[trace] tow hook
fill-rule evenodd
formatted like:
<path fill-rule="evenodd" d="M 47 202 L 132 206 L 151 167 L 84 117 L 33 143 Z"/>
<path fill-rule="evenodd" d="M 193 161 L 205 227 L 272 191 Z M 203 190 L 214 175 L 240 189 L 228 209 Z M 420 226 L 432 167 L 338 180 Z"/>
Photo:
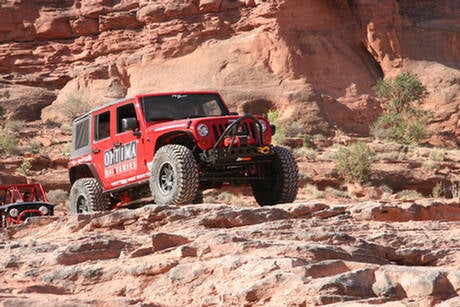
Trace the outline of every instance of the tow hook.
<path fill-rule="evenodd" d="M 257 151 L 260 153 L 265 154 L 269 154 L 271 151 L 269 146 L 260 146 L 262 147 L 257 147 Z"/>

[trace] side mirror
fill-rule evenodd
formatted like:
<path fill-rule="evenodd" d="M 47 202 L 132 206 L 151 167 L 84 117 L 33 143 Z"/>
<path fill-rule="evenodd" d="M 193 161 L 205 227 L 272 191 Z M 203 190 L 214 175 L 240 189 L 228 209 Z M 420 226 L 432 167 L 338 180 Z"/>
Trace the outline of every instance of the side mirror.
<path fill-rule="evenodd" d="M 273 136 L 274 134 L 275 136 L 276 130 L 276 126 L 272 124 L 271 126 L 270 124 L 271 131 Z"/>
<path fill-rule="evenodd" d="M 122 118 L 121 123 L 123 133 L 124 131 L 128 131 L 130 130 L 135 131 L 139 126 L 137 119 L 134 117 L 131 117 L 127 118 Z"/>

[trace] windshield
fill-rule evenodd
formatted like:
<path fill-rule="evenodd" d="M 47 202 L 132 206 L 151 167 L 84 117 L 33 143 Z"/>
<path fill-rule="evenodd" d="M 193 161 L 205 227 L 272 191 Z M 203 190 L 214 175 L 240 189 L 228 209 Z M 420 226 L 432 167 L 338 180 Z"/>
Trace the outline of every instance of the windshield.
<path fill-rule="evenodd" d="M 166 120 L 183 119 L 201 117 L 227 115 L 227 112 L 222 103 L 219 96 L 215 94 L 171 94 L 173 95 L 153 96 L 141 97 L 142 105 L 145 118 L 147 122 Z"/>

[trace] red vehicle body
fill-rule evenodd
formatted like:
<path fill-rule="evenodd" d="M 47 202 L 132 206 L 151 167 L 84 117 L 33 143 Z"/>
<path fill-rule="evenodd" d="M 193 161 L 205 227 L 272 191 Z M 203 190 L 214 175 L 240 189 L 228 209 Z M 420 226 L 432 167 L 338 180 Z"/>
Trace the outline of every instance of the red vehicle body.
<path fill-rule="evenodd" d="M 49 203 L 45 192 L 41 184 L 33 183 L 35 184 L 16 184 L 0 185 L 0 213 L 3 227 L 19 224 L 25 221 L 28 217 L 41 216 L 52 216 L 54 213 L 54 205 Z"/>
<path fill-rule="evenodd" d="M 126 99 L 118 100 L 93 110 L 74 120 L 71 156 L 69 163 L 69 175 L 72 186 L 70 197 L 71 211 L 77 213 L 111 209 L 118 204 L 137 199 L 151 193 L 155 202 L 165 204 L 181 204 L 201 201 L 203 189 L 218 187 L 224 184 L 251 184 L 257 190 L 255 194 L 265 194 L 261 190 L 272 189 L 262 184 L 270 185 L 273 178 L 273 162 L 279 160 L 279 151 L 283 155 L 281 164 L 289 164 L 289 173 L 280 185 L 289 184 L 292 188 L 281 187 L 282 191 L 275 195 L 273 200 L 260 199 L 259 203 L 263 205 L 292 201 L 297 193 L 298 170 L 294 160 L 285 150 L 271 145 L 273 129 L 264 117 L 251 115 L 241 116 L 230 112 L 217 92 L 182 92 L 140 95 Z M 277 166 L 277 175 L 282 171 L 278 169 L 285 166 Z"/>

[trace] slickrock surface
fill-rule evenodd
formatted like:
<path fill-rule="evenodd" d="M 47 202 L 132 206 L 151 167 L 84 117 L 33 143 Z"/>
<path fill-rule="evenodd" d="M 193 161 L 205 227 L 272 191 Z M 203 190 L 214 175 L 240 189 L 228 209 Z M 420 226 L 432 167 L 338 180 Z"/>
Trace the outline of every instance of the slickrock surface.
<path fill-rule="evenodd" d="M 457 306 L 459 302 L 460 284 L 460 202 L 427 200 L 412 202 L 366 202 L 332 205 L 318 201 L 301 202 L 270 207 L 242 207 L 214 204 L 174 207 L 150 205 L 134 210 L 125 209 L 91 215 L 70 215 L 31 220 L 27 223 L 4 231 L 0 241 L 0 306 L 142 306 L 310 306 L 330 304 L 340 306 Z"/>

